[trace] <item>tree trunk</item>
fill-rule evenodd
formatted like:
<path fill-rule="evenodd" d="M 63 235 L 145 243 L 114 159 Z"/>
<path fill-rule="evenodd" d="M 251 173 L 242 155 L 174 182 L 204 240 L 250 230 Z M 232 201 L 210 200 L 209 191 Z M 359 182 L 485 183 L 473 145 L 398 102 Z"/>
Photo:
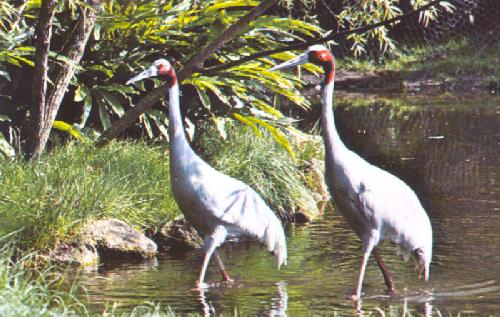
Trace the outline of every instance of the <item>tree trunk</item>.
<path fill-rule="evenodd" d="M 251 22 L 261 15 L 269 8 L 278 2 L 278 0 L 265 0 L 251 10 L 250 12 L 228 28 L 214 41 L 203 47 L 199 53 L 191 59 L 177 75 L 179 82 L 188 77 L 199 68 L 200 68 L 208 57 L 215 51 L 221 48 L 224 44 L 233 39 Z M 122 117 L 114 121 L 111 125 L 101 136 L 98 142 L 99 145 L 105 145 L 111 140 L 115 138 L 128 127 L 135 122 L 136 122 L 140 115 L 149 109 L 165 95 L 166 85 L 162 85 L 151 92 L 136 105 L 125 113 Z"/>
<path fill-rule="evenodd" d="M 96 21 L 98 11 L 100 7 L 100 1 L 91 1 L 92 7 L 81 7 L 79 20 L 76 29 L 72 34 L 63 53 L 70 62 L 62 66 L 55 66 L 54 73 L 53 87 L 44 104 L 36 104 L 40 112 L 40 124 L 36 127 L 36 131 L 27 141 L 28 144 L 33 144 L 26 151 L 26 155 L 31 158 L 39 156 L 45 148 L 52 127 L 61 103 L 71 79 L 75 72 L 76 65 L 78 65 L 84 53 L 85 47 Z"/>
<path fill-rule="evenodd" d="M 34 157 L 38 155 L 38 147 L 41 136 L 39 132 L 43 130 L 45 119 L 45 111 L 47 84 L 48 58 L 52 33 L 52 19 L 55 13 L 56 0 L 43 0 L 40 10 L 39 19 L 36 29 L 36 49 L 34 58 L 35 64 L 32 92 L 32 104 L 30 108 L 30 118 L 28 121 L 29 126 L 26 130 L 27 136 L 24 150 L 25 154 L 28 158 Z"/>

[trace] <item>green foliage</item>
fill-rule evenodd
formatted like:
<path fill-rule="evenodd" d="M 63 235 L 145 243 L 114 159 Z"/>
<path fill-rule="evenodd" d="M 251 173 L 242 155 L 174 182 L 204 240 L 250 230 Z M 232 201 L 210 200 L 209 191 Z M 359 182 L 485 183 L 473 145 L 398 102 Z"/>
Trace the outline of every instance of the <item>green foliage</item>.
<path fill-rule="evenodd" d="M 349 29 L 353 29 L 372 24 L 388 20 L 402 14 L 401 5 L 399 0 L 362 0 L 355 1 L 344 7 L 342 11 L 336 17 L 340 26 Z M 356 57 L 364 54 L 366 45 L 370 42 L 377 43 L 381 52 L 395 53 L 397 50 L 397 43 L 389 36 L 387 27 L 383 26 L 362 34 L 350 34 L 347 38 L 353 41 L 352 49 Z M 422 11 L 419 17 L 420 22 L 426 26 L 433 20 L 437 19 L 438 10 L 441 9 L 451 12 L 454 7 L 449 2 L 443 1 L 439 6 L 435 6 L 426 11 Z M 430 0 L 416 0 L 411 2 L 414 9 L 416 9 L 431 2 Z"/>
<path fill-rule="evenodd" d="M 62 291 L 61 286 L 62 276 L 47 269 L 41 271 L 32 269 L 28 270 L 27 265 L 34 260 L 35 254 L 26 254 L 14 263 L 12 262 L 13 254 L 13 248 L 10 244 L 5 244 L 0 249 L 0 316 L 24 316 L 28 317 L 35 316 L 73 316 L 87 314 L 85 308 L 73 297 L 74 293 L 74 288 L 70 293 Z M 1 237 L 0 242 L 5 243 L 5 237 Z"/>
<path fill-rule="evenodd" d="M 243 125 L 237 124 L 228 128 L 227 139 L 221 142 L 214 128 L 204 132 L 198 145 L 202 150 L 206 160 L 217 169 L 248 184 L 258 192 L 270 205 L 276 211 L 281 215 L 286 217 L 291 215 L 296 209 L 307 210 L 312 199 L 310 190 L 306 186 L 299 164 L 278 144 L 274 140 L 273 136 L 263 128 L 256 128 L 258 133 Z"/>
<path fill-rule="evenodd" d="M 154 59 L 168 56 L 176 59 L 175 68 L 178 70 L 199 52 L 200 48 L 217 38 L 221 32 L 247 13 L 249 8 L 258 5 L 259 1 L 228 1 L 216 0 L 199 2 L 187 1 L 149 1 L 135 3 L 105 2 L 105 9 L 96 32 L 95 41 L 90 45 L 90 49 L 98 58 L 86 61 L 82 77 L 89 78 L 99 76 L 109 79 L 105 87 L 101 81 L 84 80 L 78 82 L 76 101 L 85 101 L 87 107 L 98 107 L 103 127 L 109 126 L 110 116 L 121 116 L 131 102 L 133 95 L 144 91 L 144 83 L 140 83 L 133 88 L 120 86 L 124 79 L 118 81 L 117 77 L 128 78 L 139 69 L 148 67 Z M 233 118 L 232 113 L 255 108 L 274 115 L 279 111 L 273 107 L 270 91 L 280 94 L 300 105 L 305 107 L 309 104 L 285 75 L 265 71 L 272 63 L 272 59 L 264 58 L 261 62 L 242 65 L 220 73 L 208 75 L 195 74 L 181 83 L 191 87 L 198 93 L 183 102 L 189 102 L 189 108 L 202 108 L 210 122 L 214 122 L 222 132 L 225 120 L 216 119 L 222 117 Z M 245 55 L 277 46 L 276 37 L 288 37 L 303 38 L 317 33 L 319 28 L 301 21 L 285 19 L 273 16 L 261 16 L 251 23 L 244 31 L 242 35 L 212 56 L 206 63 L 213 65 L 227 62 Z M 150 137 L 158 135 L 166 137 L 168 121 L 164 112 L 153 109 L 141 117 L 141 121 Z M 277 128 L 270 119 L 267 126 L 274 132 Z M 153 80 L 154 87 L 159 85 L 159 80 Z M 110 89 L 109 81 L 113 82 L 114 88 Z M 275 135 L 282 135 L 278 130 Z"/>
<path fill-rule="evenodd" d="M 207 1 L 173 0 L 114 1 L 102 1 L 103 8 L 69 91 L 73 94 L 73 98 L 66 98 L 62 108 L 80 106 L 83 110 L 79 119 L 74 124 L 75 131 L 87 128 L 107 129 L 113 120 L 120 117 L 140 99 L 139 95 L 160 84 L 159 80 L 148 81 L 129 87 L 122 84 L 136 72 L 148 66 L 156 58 L 168 56 L 174 60 L 175 69 L 179 70 L 198 53 L 200 49 L 217 38 L 225 30 L 261 2 L 249 0 L 211 0 Z M 283 60 L 294 56 L 290 53 L 282 53 L 237 66 L 219 73 L 196 73 L 183 81 L 183 104 L 193 110 L 189 113 L 203 113 L 194 119 L 212 122 L 223 136 L 226 123 L 236 119 L 246 124 L 259 126 L 270 131 L 277 141 L 291 153 L 291 146 L 283 132 L 288 126 L 274 103 L 274 95 L 280 95 L 302 107 L 309 107 L 308 101 L 300 92 L 301 81 L 290 74 L 266 71 L 276 59 Z M 291 40 L 299 41 L 322 34 L 322 30 L 314 24 L 314 17 L 310 16 L 301 19 L 287 18 L 271 15 L 264 15 L 251 22 L 241 35 L 210 56 L 204 65 L 209 66 L 220 65 L 263 50 L 273 49 Z M 10 82 L 22 68 L 24 73 L 33 66 L 34 44 L 33 36 L 39 10 L 39 1 L 29 1 L 19 20 L 15 21 L 16 11 L 8 1 L 0 0 L 1 21 L 0 26 L 0 77 Z M 388 19 L 401 13 L 397 0 L 364 1 L 350 2 L 336 18 L 343 27 L 352 28 Z M 50 54 L 50 65 L 66 63 L 67 59 L 61 51 L 72 32 L 72 28 L 81 13 L 80 7 L 83 3 L 76 0 L 58 2 L 54 21 L 52 50 Z M 167 138 L 168 119 L 164 110 L 158 107 L 142 115 L 139 123 L 148 138 Z M 379 42 L 381 50 L 395 50 L 395 45 L 389 37 L 385 28 L 380 28 L 363 35 L 352 35 L 356 54 L 362 53 L 364 45 L 371 39 Z M 422 15 L 423 24 L 436 17 L 436 10 L 429 10 Z M 305 11 L 314 9 L 314 1 L 304 1 L 301 5 Z M 17 104 L 17 98 L 10 96 L 14 107 L 25 107 L 25 104 Z M 294 1 L 283 1 L 282 5 L 290 10 Z M 416 0 L 415 7 L 425 4 L 429 0 Z M 317 71 L 316 67 L 306 66 L 311 70 Z M 251 117 L 255 119 L 242 120 Z"/>
<path fill-rule="evenodd" d="M 61 147 L 31 163 L 16 161 L 0 165 L 0 176 L 3 180 L 0 184 L 0 236 L 17 231 L 17 240 L 21 248 L 41 250 L 72 233 L 85 221 L 95 218 L 114 217 L 140 228 L 146 228 L 153 224 L 160 224 L 173 218 L 179 213 L 170 191 L 168 167 L 168 155 L 164 153 L 164 149 L 140 143 L 123 143 L 113 143 L 102 149 L 96 148 L 91 144 L 79 144 L 71 143 L 67 146 Z"/>
<path fill-rule="evenodd" d="M 135 72 L 148 66 L 155 59 L 168 56 L 174 59 L 177 71 L 199 52 L 200 48 L 214 40 L 227 28 L 261 2 L 246 0 L 233 1 L 223 0 L 198 1 L 182 0 L 145 0 L 140 2 L 132 1 L 103 1 L 102 11 L 70 89 L 74 94 L 73 102 L 79 104 L 83 109 L 82 114 L 75 127 L 80 130 L 86 127 L 108 128 L 114 119 L 121 116 L 132 107 L 138 93 L 145 93 L 144 83 L 129 87 L 122 85 Z M 193 89 L 198 93 L 188 100 L 190 108 L 203 108 L 207 118 L 222 130 L 225 121 L 220 118 L 233 119 L 233 112 L 256 109 L 273 114 L 280 112 L 273 107 L 270 91 L 283 95 L 301 106 L 308 106 L 307 102 L 296 88 L 298 81 L 285 78 L 280 74 L 264 71 L 274 61 L 264 57 L 259 63 L 245 65 L 219 73 L 207 75 L 195 74 L 184 82 L 186 91 Z M 271 16 L 261 16 L 251 23 L 236 40 L 231 41 L 207 60 L 206 65 L 217 65 L 261 50 L 273 48 L 279 45 L 279 39 L 292 38 L 299 39 L 319 33 L 318 27 L 302 21 Z M 33 67 L 34 45 L 34 31 L 40 4 L 32 0 L 28 3 L 18 24 L 14 27 L 11 17 L 14 9 L 7 2 L 0 0 L 0 10 L 12 12 L 1 21 L 5 24 L 0 33 L 0 76 L 10 81 L 21 68 Z M 53 43 L 50 54 L 50 64 L 67 62 L 64 54 L 58 51 L 72 33 L 72 28 L 81 13 L 81 1 L 59 2 L 53 24 Z M 167 138 L 168 119 L 165 111 L 154 108 L 141 116 L 140 123 L 147 136 Z M 281 137 L 280 128 L 272 120 L 268 120 L 266 125 L 276 136 Z M 67 97 L 61 108 L 75 105 Z M 11 98 L 15 108 L 26 105 L 16 104 L 17 98 Z M 154 80 L 152 85 L 157 86 L 160 81 Z M 243 106 L 236 109 L 236 104 Z"/>
<path fill-rule="evenodd" d="M 113 30 L 113 33 L 125 33 L 120 38 L 134 37 L 137 42 L 147 42 L 156 49 L 152 51 L 132 48 L 128 55 L 134 59 L 134 66 L 139 64 L 143 67 L 149 64 L 150 56 L 159 54 L 179 56 L 178 63 L 183 65 L 192 58 L 199 48 L 214 40 L 223 31 L 247 12 L 239 8 L 258 5 L 257 1 L 206 1 L 199 5 L 184 1 L 176 5 L 164 7 L 153 15 L 148 15 L 146 20 L 137 20 L 135 16 L 141 7 L 127 8 L 127 29 Z M 225 120 L 220 120 L 220 116 L 229 118 L 238 113 L 248 116 L 252 109 L 258 109 L 272 116 L 282 116 L 273 106 L 270 91 L 282 95 L 305 108 L 309 104 L 295 87 L 298 81 L 284 75 L 266 71 L 267 66 L 255 62 L 235 67 L 218 74 L 207 75 L 195 74 L 182 83 L 193 87 L 197 93 L 195 100 L 189 100 L 189 107 L 200 107 L 223 135 Z M 250 24 L 241 37 L 217 53 L 208 63 L 224 63 L 249 54 L 276 46 L 276 36 L 287 36 L 300 37 L 309 36 L 319 31 L 318 27 L 296 20 L 292 20 L 269 16 L 261 16 Z M 255 118 L 259 125 L 271 131 L 278 141 L 290 151 L 291 147 L 272 118 Z M 151 119 L 161 133 L 165 134 L 161 128 L 167 118 L 158 116 L 158 112 L 150 112 L 143 119 Z M 272 61 L 267 58 L 260 61 L 271 66 Z M 170 41 L 175 38 L 175 47 Z M 130 30 L 135 30 L 130 35 Z"/>

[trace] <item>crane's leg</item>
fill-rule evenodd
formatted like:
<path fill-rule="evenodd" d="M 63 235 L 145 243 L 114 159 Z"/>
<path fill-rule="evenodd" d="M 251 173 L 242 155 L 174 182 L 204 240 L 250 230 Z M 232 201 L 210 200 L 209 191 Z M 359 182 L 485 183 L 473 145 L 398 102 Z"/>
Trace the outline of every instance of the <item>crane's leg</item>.
<path fill-rule="evenodd" d="M 223 278 L 223 281 L 226 282 L 230 283 L 234 281 L 230 278 L 225 269 L 225 267 L 220 256 L 219 252 L 216 250 L 215 252 L 214 250 L 214 255 L 216 258 L 221 273 Z"/>
<path fill-rule="evenodd" d="M 364 252 L 359 274 L 358 282 L 357 286 L 356 293 L 354 300 L 359 301 L 361 298 L 362 285 L 364 277 L 366 267 L 371 251 L 369 250 Z"/>
<path fill-rule="evenodd" d="M 209 239 L 204 239 L 206 240 L 205 244 L 207 249 L 205 253 L 204 259 L 201 271 L 200 272 L 199 278 L 197 282 L 197 287 L 200 288 L 207 288 L 208 286 L 204 281 L 205 274 L 212 254 L 215 250 L 216 247 L 214 243 L 210 243 L 206 244 Z"/>
<path fill-rule="evenodd" d="M 217 248 L 223 243 L 225 239 L 227 234 L 227 230 L 222 226 L 217 226 L 210 235 L 205 236 L 204 243 L 204 247 L 206 250 L 202 268 L 200 272 L 199 279 L 197 282 L 197 288 L 206 288 L 209 286 L 204 283 L 204 279 L 205 275 L 211 256 Z M 216 257 L 220 260 L 218 253 Z"/>
<path fill-rule="evenodd" d="M 379 254 L 378 255 L 378 251 L 375 247 L 372 252 L 384 277 L 385 283 L 390 293 L 394 293 L 395 292 L 395 288 L 394 286 L 392 273 L 388 270 Z"/>

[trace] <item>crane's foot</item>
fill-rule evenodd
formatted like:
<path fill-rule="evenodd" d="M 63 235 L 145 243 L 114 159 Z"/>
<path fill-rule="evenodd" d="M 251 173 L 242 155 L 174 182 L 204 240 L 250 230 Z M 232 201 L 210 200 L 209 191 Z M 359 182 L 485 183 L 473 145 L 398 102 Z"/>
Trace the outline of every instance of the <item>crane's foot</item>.
<path fill-rule="evenodd" d="M 365 293 L 359 293 L 361 294 L 355 293 L 347 297 L 351 300 L 356 302 L 361 300 L 361 299 L 364 294 Z"/>
<path fill-rule="evenodd" d="M 208 289 L 210 287 L 209 284 L 205 283 L 206 282 L 197 281 L 196 284 L 196 288 L 199 289 Z"/>
<path fill-rule="evenodd" d="M 221 270 L 222 278 L 222 282 L 220 283 L 226 287 L 230 287 L 233 286 L 234 282 L 234 279 L 231 279 L 225 270 Z"/>
<path fill-rule="evenodd" d="M 234 283 L 234 279 L 232 279 L 227 276 L 228 277 L 224 277 L 222 281 L 222 283 L 231 285 L 232 284 Z"/>
<path fill-rule="evenodd" d="M 350 296 L 350 299 L 354 301 L 359 301 L 360 299 L 360 297 L 358 295 L 354 294 Z"/>

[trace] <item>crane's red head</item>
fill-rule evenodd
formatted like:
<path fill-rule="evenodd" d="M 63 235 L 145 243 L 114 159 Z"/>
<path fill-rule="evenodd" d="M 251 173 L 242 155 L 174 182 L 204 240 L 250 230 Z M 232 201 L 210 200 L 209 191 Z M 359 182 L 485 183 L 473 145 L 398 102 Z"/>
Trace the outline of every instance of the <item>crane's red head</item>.
<path fill-rule="evenodd" d="M 158 59 L 149 68 L 135 76 L 126 82 L 127 86 L 132 83 L 143 79 L 157 76 L 165 79 L 170 87 L 171 87 L 177 83 L 176 75 L 174 70 L 170 63 L 165 59 Z"/>
<path fill-rule="evenodd" d="M 270 69 L 271 71 L 286 68 L 303 64 L 310 62 L 322 67 L 323 67 L 325 74 L 325 84 L 333 82 L 335 74 L 335 68 L 334 57 L 326 47 L 322 45 L 313 45 L 308 48 L 306 52 L 300 55 L 295 58 L 278 65 L 277 65 Z"/>

